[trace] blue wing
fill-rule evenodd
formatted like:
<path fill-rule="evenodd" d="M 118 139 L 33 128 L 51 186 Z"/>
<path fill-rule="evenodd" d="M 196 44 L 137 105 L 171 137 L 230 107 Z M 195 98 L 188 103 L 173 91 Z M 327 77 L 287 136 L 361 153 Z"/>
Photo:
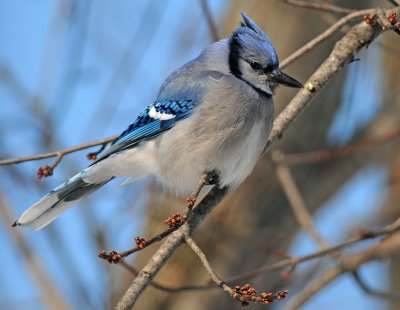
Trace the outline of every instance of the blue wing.
<path fill-rule="evenodd" d="M 192 109 L 196 106 L 197 102 L 190 99 L 157 101 L 149 106 L 141 112 L 135 121 L 124 131 L 121 134 L 117 139 L 113 141 L 111 145 L 98 161 L 104 159 L 112 154 L 132 147 L 144 140 L 148 140 L 169 129 L 177 122 L 189 116 Z M 164 115 L 165 120 L 155 118 L 151 116 L 151 110 L 155 111 L 159 116 Z"/>
<path fill-rule="evenodd" d="M 124 131 L 121 134 L 95 163 L 106 158 L 112 154 L 131 148 L 135 146 L 142 141 L 150 139 L 173 127 L 178 122 L 188 117 L 200 101 L 206 87 L 209 83 L 221 78 L 224 74 L 213 71 L 204 71 L 192 74 L 186 74 L 184 66 L 169 77 L 161 88 L 157 101 L 150 105 L 140 113 L 136 120 Z"/>

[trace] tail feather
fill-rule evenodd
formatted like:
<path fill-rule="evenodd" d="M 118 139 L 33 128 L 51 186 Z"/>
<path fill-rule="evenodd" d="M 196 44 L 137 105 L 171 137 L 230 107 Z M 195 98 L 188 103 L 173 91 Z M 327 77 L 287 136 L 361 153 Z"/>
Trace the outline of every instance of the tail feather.
<path fill-rule="evenodd" d="M 40 200 L 34 204 L 22 214 L 13 226 L 22 225 L 30 225 L 34 230 L 38 230 L 49 224 L 51 222 L 57 217 L 68 209 L 75 205 L 80 200 L 86 197 L 111 180 L 113 178 L 97 183 L 91 183 L 85 182 L 83 178 L 85 173 L 81 172 L 70 179 L 66 182 L 54 189 Z"/>

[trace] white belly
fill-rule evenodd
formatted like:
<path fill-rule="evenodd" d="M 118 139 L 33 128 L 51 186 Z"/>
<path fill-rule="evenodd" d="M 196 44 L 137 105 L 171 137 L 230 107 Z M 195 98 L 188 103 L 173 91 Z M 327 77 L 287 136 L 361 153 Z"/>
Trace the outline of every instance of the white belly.
<path fill-rule="evenodd" d="M 241 184 L 244 180 L 252 171 L 260 155 L 263 150 L 269 134 L 269 130 L 264 122 L 259 122 L 253 125 L 253 126 L 243 138 L 229 140 L 229 133 L 226 133 L 227 137 L 224 141 L 223 147 L 220 147 L 218 138 L 213 137 L 192 137 L 184 136 L 189 132 L 184 130 L 188 128 L 174 128 L 164 136 L 156 143 L 157 147 L 157 158 L 155 161 L 156 165 L 154 173 L 165 187 L 169 190 L 179 195 L 187 195 L 191 193 L 196 186 L 200 178 L 204 172 L 214 170 L 219 171 L 220 185 L 224 186 L 227 185 L 233 188 Z"/>

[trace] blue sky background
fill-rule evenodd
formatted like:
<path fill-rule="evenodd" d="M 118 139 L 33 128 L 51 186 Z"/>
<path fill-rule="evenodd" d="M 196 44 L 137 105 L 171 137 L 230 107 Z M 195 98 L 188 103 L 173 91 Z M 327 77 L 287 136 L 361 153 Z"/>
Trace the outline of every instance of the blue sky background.
<path fill-rule="evenodd" d="M 158 88 L 169 72 L 197 55 L 212 39 L 198 1 L 119 1 L 118 5 L 106 0 L 90 1 L 2 1 L 0 3 L 0 67 L 2 79 L 0 85 L 0 156 L 5 158 L 40 153 L 70 146 L 112 135 L 123 130 L 147 104 L 154 100 Z M 98 253 L 98 246 L 93 241 L 94 236 L 87 234 L 83 213 L 95 217 L 99 229 L 107 227 L 107 238 L 111 238 L 116 249 L 129 248 L 133 236 L 140 234 L 143 211 L 140 207 L 147 198 L 144 190 L 147 180 L 134 184 L 127 190 L 115 190 L 115 183 L 103 189 L 88 200 L 89 207 L 72 209 L 45 230 L 35 233 L 29 230 L 22 231 L 35 252 L 40 253 L 49 274 L 72 306 L 83 305 L 101 309 L 108 300 L 108 285 L 104 270 L 107 266 L 92 253 Z M 367 61 L 350 66 L 342 102 L 327 138 L 334 145 L 344 144 L 379 111 L 379 93 L 382 81 L 367 73 L 380 71 L 380 51 L 372 45 L 361 57 Z M 315 216 L 317 227 L 330 242 L 336 243 L 346 236 L 346 222 L 350 223 L 345 206 L 352 205 L 352 212 L 361 220 L 378 212 L 384 198 L 382 193 L 387 184 L 387 168 L 373 166 L 361 171 L 340 189 L 335 197 L 328 201 Z M 66 157 L 53 177 L 37 181 L 35 173 L 38 165 L 49 164 L 51 160 L 25 163 L 14 167 L 16 172 L 25 175 L 34 186 L 26 184 L 4 167 L 0 167 L 0 183 L 16 216 L 46 192 L 89 163 L 85 158 L 86 150 Z M 20 251 L 13 244 L 5 228 L 0 224 L 0 243 L 3 249 L 0 276 L 0 309 L 15 309 L 41 309 L 45 307 L 40 298 L 41 293 L 27 270 Z M 364 295 L 351 279 L 345 277 L 327 288 L 303 309 L 354 309 L 355 303 L 362 309 L 383 309 L 383 302 Z M 36 96 L 43 104 L 43 114 L 51 114 L 50 122 L 39 121 L 31 100 L 12 90 L 9 84 L 14 79 L 29 94 Z M 370 264 L 362 270 L 379 287 L 386 287 L 387 265 Z M 291 255 L 308 253 L 316 249 L 304 233 L 300 233 L 293 242 Z M 216 21 L 223 21 L 227 1 L 209 1 L 212 14 Z M 130 212 L 137 221 L 121 229 L 119 224 L 123 222 L 125 212 Z M 58 139 L 43 146 L 43 133 L 52 130 Z M 340 291 L 345 291 L 346 295 L 333 303 L 333 297 Z M 74 261 L 70 255 L 78 250 L 82 260 Z M 72 273 L 77 274 L 73 281 L 68 275 Z M 338 222 L 344 230 L 337 232 Z M 65 258 L 69 265 L 60 263 Z M 90 291 L 80 289 L 91 286 Z M 141 197 L 133 202 L 132 197 Z M 183 45 L 187 48 L 175 48 Z"/>

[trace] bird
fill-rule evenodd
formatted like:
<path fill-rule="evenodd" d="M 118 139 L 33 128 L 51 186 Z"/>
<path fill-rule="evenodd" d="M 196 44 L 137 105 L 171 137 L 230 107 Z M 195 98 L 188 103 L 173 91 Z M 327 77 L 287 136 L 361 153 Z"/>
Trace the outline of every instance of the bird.
<path fill-rule="evenodd" d="M 198 56 L 170 74 L 162 84 L 154 102 L 147 106 L 127 128 L 109 146 L 100 157 L 85 169 L 51 191 L 28 209 L 14 222 L 13 226 L 29 226 L 36 231 L 46 226 L 62 213 L 113 179 L 125 176 L 123 186 L 147 175 L 154 175 L 165 189 L 177 195 L 188 195 L 196 186 L 202 174 L 214 172 L 218 180 L 218 186 L 235 189 L 249 176 L 266 146 L 274 118 L 273 93 L 278 84 L 301 89 L 302 84 L 280 70 L 278 57 L 271 41 L 261 28 L 245 13 L 241 13 L 242 21 L 230 36 L 213 43 L 204 49 Z"/>

